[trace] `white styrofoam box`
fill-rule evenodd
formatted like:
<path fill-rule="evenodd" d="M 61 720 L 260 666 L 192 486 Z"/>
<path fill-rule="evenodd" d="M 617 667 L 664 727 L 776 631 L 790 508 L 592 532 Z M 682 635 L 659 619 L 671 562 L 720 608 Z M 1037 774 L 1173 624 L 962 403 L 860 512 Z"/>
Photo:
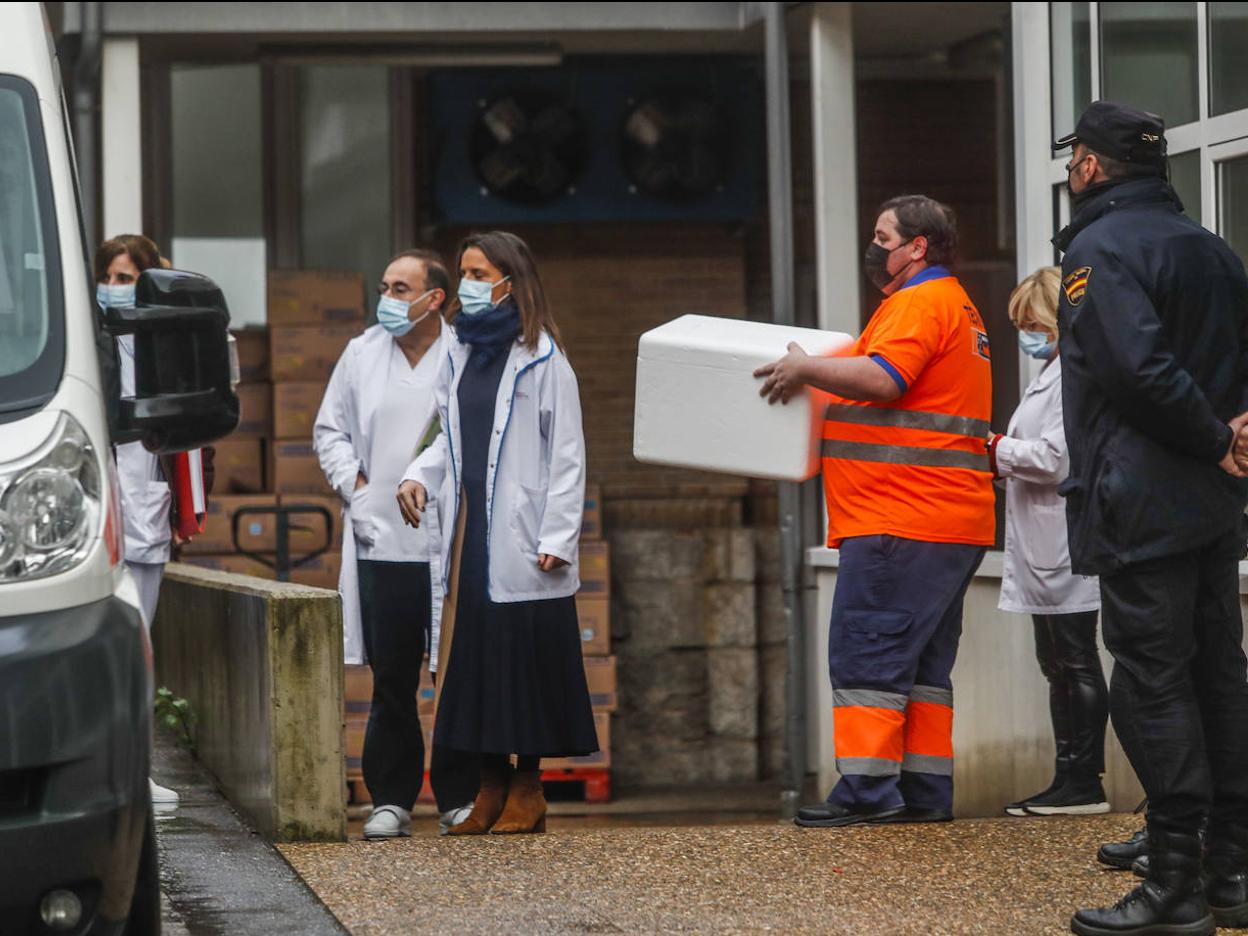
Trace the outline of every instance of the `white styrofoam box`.
<path fill-rule="evenodd" d="M 763 381 L 752 376 L 755 368 L 785 356 L 789 342 L 797 342 L 808 354 L 824 356 L 845 348 L 854 339 L 844 333 L 688 314 L 642 335 L 639 342 L 635 407 L 634 456 L 643 462 L 778 480 L 803 481 L 819 472 L 822 414 L 805 391 L 784 404 L 769 405 L 759 394 Z"/>

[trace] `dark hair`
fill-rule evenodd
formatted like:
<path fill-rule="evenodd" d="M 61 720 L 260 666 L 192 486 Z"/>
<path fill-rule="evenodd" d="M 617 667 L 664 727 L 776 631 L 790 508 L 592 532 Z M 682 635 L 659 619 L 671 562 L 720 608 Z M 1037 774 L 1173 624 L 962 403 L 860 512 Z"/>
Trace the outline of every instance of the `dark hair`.
<path fill-rule="evenodd" d="M 511 281 L 511 295 L 518 308 L 521 321 L 521 336 L 524 343 L 530 350 L 536 350 L 542 331 L 548 333 L 556 346 L 562 348 L 561 337 L 550 310 L 532 253 L 527 245 L 520 237 L 505 231 L 493 231 L 486 233 L 474 233 L 465 238 L 459 246 L 456 259 L 456 271 L 460 269 L 463 255 L 467 249 L 475 247 L 483 253 L 492 265 L 499 269 Z M 453 311 L 457 316 L 460 308 L 457 297 Z"/>
<path fill-rule="evenodd" d="M 387 263 L 387 267 L 400 259 L 407 258 L 417 260 L 423 263 L 425 272 L 424 279 L 425 290 L 441 289 L 449 300 L 450 294 L 450 276 L 441 255 L 431 249 L 416 248 L 402 251 L 391 258 Z"/>
<path fill-rule="evenodd" d="M 956 215 L 950 207 L 924 195 L 901 195 L 885 201 L 876 212 L 876 218 L 889 211 L 893 212 L 897 219 L 897 231 L 906 242 L 918 236 L 926 237 L 928 243 L 925 259 L 930 264 L 949 264 L 954 260 L 957 244 Z"/>
<path fill-rule="evenodd" d="M 107 279 L 109 267 L 114 259 L 123 254 L 128 255 L 139 272 L 154 268 L 168 267 L 168 262 L 162 257 L 156 244 L 146 236 L 134 234 L 123 234 L 107 240 L 100 244 L 94 256 L 93 268 L 96 283 L 102 282 Z"/>

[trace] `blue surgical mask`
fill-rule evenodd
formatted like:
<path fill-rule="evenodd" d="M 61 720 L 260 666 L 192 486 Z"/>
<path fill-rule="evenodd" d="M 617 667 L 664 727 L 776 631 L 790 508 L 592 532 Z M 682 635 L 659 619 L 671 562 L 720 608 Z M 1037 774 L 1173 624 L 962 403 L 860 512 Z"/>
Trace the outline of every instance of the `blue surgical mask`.
<path fill-rule="evenodd" d="M 458 295 L 462 312 L 470 317 L 491 311 L 498 305 L 492 299 L 492 294 L 495 287 L 507 281 L 511 277 L 507 276 L 495 283 L 465 278 L 461 279 L 458 288 Z"/>
<path fill-rule="evenodd" d="M 1047 333 L 1019 330 L 1019 344 L 1022 351 L 1030 357 L 1041 360 L 1051 359 L 1056 349 L 1056 339 L 1050 339 Z"/>
<path fill-rule="evenodd" d="M 409 303 L 391 296 L 383 296 L 379 297 L 377 308 L 377 319 L 386 331 L 396 338 L 406 335 L 420 322 L 427 318 L 433 309 L 429 309 L 416 320 L 408 319 L 410 307 L 427 296 L 434 290 L 430 290 Z"/>
<path fill-rule="evenodd" d="M 136 288 L 134 284 L 119 284 L 113 285 L 97 284 L 96 297 L 97 303 L 102 310 L 109 307 L 123 309 L 133 309 L 136 304 Z"/>

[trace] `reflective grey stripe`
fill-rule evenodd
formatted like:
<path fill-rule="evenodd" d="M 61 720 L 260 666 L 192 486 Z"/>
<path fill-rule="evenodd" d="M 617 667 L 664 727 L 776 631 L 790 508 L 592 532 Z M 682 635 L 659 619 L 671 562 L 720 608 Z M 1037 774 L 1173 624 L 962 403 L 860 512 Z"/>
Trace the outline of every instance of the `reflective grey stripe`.
<path fill-rule="evenodd" d="M 952 758 L 928 755 L 910 754 L 906 753 L 901 766 L 904 771 L 944 776 L 953 776 L 953 762 Z"/>
<path fill-rule="evenodd" d="M 983 439 L 991 429 L 989 421 L 940 413 L 842 404 L 828 404 L 825 413 L 826 419 L 850 424 L 918 429 L 948 434 L 967 436 Z"/>
<path fill-rule="evenodd" d="M 833 691 L 833 701 L 834 707 L 862 706 L 899 711 L 904 711 L 907 704 L 907 697 L 896 693 L 865 689 L 838 689 Z"/>
<path fill-rule="evenodd" d="M 977 454 L 959 450 L 934 449 L 925 447 L 888 445 L 825 439 L 822 446 L 823 457 L 925 467 L 966 469 L 989 472 L 990 467 L 987 453 Z"/>
<path fill-rule="evenodd" d="M 952 690 L 935 687 L 916 685 L 912 690 L 909 697 L 911 701 L 935 703 L 947 706 L 952 708 L 954 702 Z"/>
<path fill-rule="evenodd" d="M 898 762 L 882 758 L 860 757 L 837 757 L 836 766 L 839 773 L 843 775 L 870 776 L 874 777 L 895 776 L 899 775 L 903 766 Z"/>

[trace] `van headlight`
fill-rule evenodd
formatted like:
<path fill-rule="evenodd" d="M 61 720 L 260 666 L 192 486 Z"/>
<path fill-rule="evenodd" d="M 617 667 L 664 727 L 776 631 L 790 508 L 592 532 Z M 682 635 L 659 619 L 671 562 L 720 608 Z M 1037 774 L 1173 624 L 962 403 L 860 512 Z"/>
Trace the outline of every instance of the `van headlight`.
<path fill-rule="evenodd" d="M 34 452 L 13 463 L 0 464 L 0 583 L 44 577 L 68 570 L 84 561 L 98 530 L 101 507 L 101 488 L 96 454 L 83 428 L 68 414 L 62 413 L 50 438 Z"/>

